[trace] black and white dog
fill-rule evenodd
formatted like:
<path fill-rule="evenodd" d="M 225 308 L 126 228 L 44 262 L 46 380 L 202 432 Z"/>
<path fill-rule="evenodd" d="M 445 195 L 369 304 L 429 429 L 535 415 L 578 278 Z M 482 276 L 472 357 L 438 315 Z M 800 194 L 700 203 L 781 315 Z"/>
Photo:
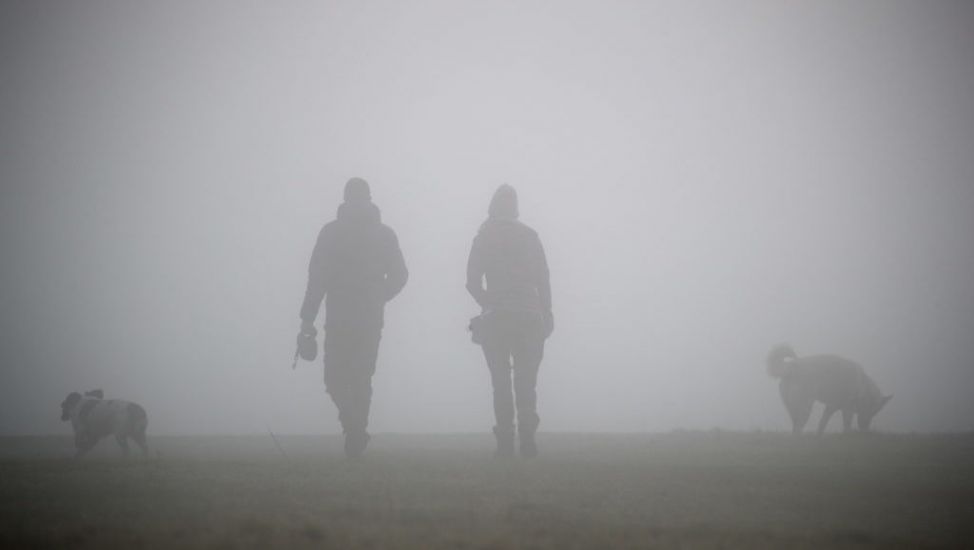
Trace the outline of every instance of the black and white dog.
<path fill-rule="evenodd" d="M 109 435 L 114 435 L 124 455 L 128 455 L 128 440 L 129 436 L 141 447 L 144 457 L 148 454 L 145 433 L 148 421 L 146 412 L 140 405 L 126 401 L 113 399 L 105 400 L 101 389 L 87 392 L 83 395 L 76 392 L 70 393 L 61 405 L 62 411 L 61 421 L 71 421 L 75 438 L 76 458 L 80 458 L 92 448 L 102 438 Z"/>

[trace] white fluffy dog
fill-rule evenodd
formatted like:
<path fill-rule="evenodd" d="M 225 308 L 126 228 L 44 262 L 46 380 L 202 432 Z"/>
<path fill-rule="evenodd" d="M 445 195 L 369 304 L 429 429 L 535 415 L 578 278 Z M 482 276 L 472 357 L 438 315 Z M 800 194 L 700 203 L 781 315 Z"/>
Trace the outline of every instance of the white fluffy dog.
<path fill-rule="evenodd" d="M 124 455 L 128 455 L 128 438 L 132 438 L 141 447 L 144 457 L 148 454 L 145 433 L 147 425 L 147 414 L 140 405 L 126 401 L 113 399 L 109 400 L 103 399 L 103 392 L 98 389 L 81 394 L 76 392 L 70 393 L 62 403 L 62 421 L 71 421 L 75 436 L 76 458 L 82 457 L 102 438 L 109 435 L 114 435 Z"/>

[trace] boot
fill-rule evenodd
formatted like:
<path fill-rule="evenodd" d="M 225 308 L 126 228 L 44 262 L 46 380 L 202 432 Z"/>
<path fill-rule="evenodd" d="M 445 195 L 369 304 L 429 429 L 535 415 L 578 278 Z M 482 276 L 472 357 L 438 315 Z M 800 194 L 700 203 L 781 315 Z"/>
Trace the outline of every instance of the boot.
<path fill-rule="evenodd" d="M 520 446 L 519 445 L 520 455 L 524 458 L 534 458 L 538 456 L 538 451 L 535 440 L 535 430 L 528 430 L 520 429 L 518 433 Z"/>
<path fill-rule="evenodd" d="M 354 460 L 361 459 L 368 444 L 370 437 L 366 432 L 352 432 L 345 435 L 344 450 L 347 458 Z"/>
<path fill-rule="evenodd" d="M 514 440 L 514 430 L 501 430 L 495 427 L 494 432 L 497 442 L 497 448 L 495 452 L 495 458 L 504 459 L 514 457 L 515 453 Z"/>

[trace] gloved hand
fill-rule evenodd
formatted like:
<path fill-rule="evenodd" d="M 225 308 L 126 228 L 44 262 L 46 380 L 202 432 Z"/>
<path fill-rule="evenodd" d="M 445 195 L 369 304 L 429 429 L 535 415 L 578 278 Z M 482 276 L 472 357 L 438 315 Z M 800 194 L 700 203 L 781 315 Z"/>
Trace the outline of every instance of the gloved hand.
<path fill-rule="evenodd" d="M 297 339 L 297 345 L 294 360 L 292 364 L 292 369 L 296 368 L 298 356 L 307 361 L 313 361 L 317 356 L 317 350 L 318 346 L 315 339 L 317 332 L 312 322 L 302 322 Z"/>
<path fill-rule="evenodd" d="M 303 335 L 312 337 L 316 337 L 317 333 L 317 330 L 314 326 L 313 322 L 306 321 L 302 321 L 299 333 Z"/>

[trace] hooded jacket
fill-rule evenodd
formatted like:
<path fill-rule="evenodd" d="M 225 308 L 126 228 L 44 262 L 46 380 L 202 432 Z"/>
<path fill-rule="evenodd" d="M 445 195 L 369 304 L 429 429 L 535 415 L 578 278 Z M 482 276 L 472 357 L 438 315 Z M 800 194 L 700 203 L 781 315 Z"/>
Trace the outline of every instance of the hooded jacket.
<path fill-rule="evenodd" d="M 481 227 L 472 244 L 467 267 L 467 289 L 483 309 L 534 311 L 540 313 L 551 313 L 551 296 L 548 267 L 543 247 L 537 233 L 526 225 L 510 217 L 490 217 Z"/>
<path fill-rule="evenodd" d="M 321 301 L 325 299 L 326 329 L 344 328 L 368 330 L 379 330 L 383 327 L 384 305 L 401 291 L 408 279 L 408 273 L 395 231 L 382 223 L 379 209 L 370 200 L 346 201 L 340 205 L 335 220 L 325 225 L 320 232 L 310 260 L 308 284 L 300 315 L 304 322 L 313 323 L 317 316 Z"/>

